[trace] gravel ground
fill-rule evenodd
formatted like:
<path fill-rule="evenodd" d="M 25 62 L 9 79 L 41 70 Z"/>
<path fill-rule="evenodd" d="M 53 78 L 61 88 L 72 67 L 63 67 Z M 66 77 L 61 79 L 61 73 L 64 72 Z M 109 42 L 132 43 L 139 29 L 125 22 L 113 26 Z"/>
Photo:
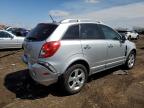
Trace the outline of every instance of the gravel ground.
<path fill-rule="evenodd" d="M 21 56 L 23 52 L 23 50 L 1 50 L 0 53 L 0 108 L 123 108 L 144 108 L 144 36 L 141 36 L 139 40 L 134 40 L 137 46 L 137 60 L 135 66 L 132 70 L 128 70 L 125 74 L 118 75 L 117 73 L 119 73 L 121 69 L 120 67 L 119 67 L 102 72 L 94 75 L 90 77 L 88 82 L 84 88 L 80 93 L 73 95 L 69 96 L 65 95 L 66 94 L 61 91 L 60 91 L 58 86 L 57 85 L 53 85 L 48 87 L 43 86 L 36 83 L 29 77 L 27 67 L 21 60 Z"/>

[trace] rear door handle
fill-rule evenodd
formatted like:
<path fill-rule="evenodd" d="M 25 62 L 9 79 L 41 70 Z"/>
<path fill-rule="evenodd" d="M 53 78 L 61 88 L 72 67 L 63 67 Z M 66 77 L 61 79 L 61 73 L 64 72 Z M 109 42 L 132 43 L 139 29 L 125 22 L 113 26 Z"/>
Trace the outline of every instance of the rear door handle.
<path fill-rule="evenodd" d="M 109 48 L 113 48 L 113 45 L 111 44 L 107 47 Z"/>
<path fill-rule="evenodd" d="M 85 48 L 83 49 L 91 49 L 91 46 L 87 45 L 83 47 Z"/>

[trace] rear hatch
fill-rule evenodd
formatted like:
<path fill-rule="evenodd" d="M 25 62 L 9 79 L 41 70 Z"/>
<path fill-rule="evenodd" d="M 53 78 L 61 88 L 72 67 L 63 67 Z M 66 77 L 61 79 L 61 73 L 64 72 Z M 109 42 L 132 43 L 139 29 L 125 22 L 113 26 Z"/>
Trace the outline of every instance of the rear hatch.
<path fill-rule="evenodd" d="M 28 60 L 28 62 L 32 63 L 32 64 L 36 62 L 38 60 L 40 51 L 43 45 L 46 41 L 47 37 L 48 39 L 49 37 L 54 31 L 57 27 L 59 25 L 51 23 L 49 24 L 50 23 L 46 24 L 42 23 L 40 24 L 39 24 L 32 30 L 31 31 L 25 39 L 23 46 L 24 48 L 24 55 Z"/>

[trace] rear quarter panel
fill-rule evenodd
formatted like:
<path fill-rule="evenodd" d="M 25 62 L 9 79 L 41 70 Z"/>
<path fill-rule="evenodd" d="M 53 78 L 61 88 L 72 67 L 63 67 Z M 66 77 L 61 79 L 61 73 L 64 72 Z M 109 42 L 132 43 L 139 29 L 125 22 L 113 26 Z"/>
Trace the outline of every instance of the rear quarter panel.
<path fill-rule="evenodd" d="M 62 40 L 60 41 L 61 43 L 60 48 L 58 50 L 53 56 L 45 59 L 38 59 L 41 61 L 47 62 L 51 64 L 55 68 L 57 72 L 61 74 L 61 73 L 65 72 L 65 71 L 70 64 L 76 60 L 80 59 L 84 59 L 81 57 L 83 57 L 83 53 L 82 52 L 80 40 Z"/>

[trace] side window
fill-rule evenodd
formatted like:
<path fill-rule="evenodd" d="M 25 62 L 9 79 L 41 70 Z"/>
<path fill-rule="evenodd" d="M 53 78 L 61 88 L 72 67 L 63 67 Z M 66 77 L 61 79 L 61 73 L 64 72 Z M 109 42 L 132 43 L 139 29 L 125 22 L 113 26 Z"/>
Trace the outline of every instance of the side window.
<path fill-rule="evenodd" d="M 97 24 L 81 24 L 81 26 L 80 35 L 82 39 L 104 39 L 104 36 L 103 35 L 99 29 L 99 28 Z"/>
<path fill-rule="evenodd" d="M 9 34 L 4 32 L 0 32 L 0 38 L 10 38 L 12 36 Z"/>
<path fill-rule="evenodd" d="M 3 32 L 0 32 L 0 38 L 3 38 Z"/>
<path fill-rule="evenodd" d="M 105 37 L 105 39 L 112 40 L 119 40 L 120 39 L 120 35 L 112 29 L 111 28 L 104 25 L 100 25 L 101 28 Z"/>
<path fill-rule="evenodd" d="M 66 32 L 63 37 L 64 40 L 77 39 L 79 39 L 79 25 L 74 25 L 70 26 Z"/>

